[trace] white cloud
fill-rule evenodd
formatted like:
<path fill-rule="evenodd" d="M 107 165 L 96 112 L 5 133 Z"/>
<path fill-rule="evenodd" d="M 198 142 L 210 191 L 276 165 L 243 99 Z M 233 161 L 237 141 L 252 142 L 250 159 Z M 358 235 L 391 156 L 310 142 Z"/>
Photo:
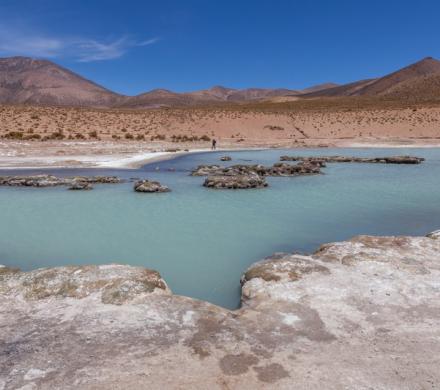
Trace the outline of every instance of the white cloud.
<path fill-rule="evenodd" d="M 151 45 L 157 42 L 159 38 L 153 38 L 145 40 L 136 40 L 128 36 L 123 36 L 116 39 L 104 41 L 82 37 L 74 38 L 53 37 L 40 34 L 33 32 L 26 32 L 13 28 L 9 28 L 0 25 L 0 55 L 12 56 L 17 55 L 36 57 L 51 58 L 58 57 L 71 58 L 80 62 L 87 62 L 109 60 L 121 57 L 133 48 Z"/>
<path fill-rule="evenodd" d="M 155 37 L 157 38 L 153 38 L 143 41 L 137 43 L 136 46 L 146 46 L 151 45 L 159 41 L 159 38 Z"/>

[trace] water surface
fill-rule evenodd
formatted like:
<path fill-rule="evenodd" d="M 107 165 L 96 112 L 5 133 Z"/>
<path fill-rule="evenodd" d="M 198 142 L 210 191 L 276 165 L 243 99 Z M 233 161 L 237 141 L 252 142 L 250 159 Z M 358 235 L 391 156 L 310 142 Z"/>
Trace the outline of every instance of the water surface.
<path fill-rule="evenodd" d="M 49 172 L 61 175 L 86 174 L 115 174 L 126 178 L 137 177 L 156 179 L 171 187 L 173 192 L 164 194 L 138 194 L 133 192 L 131 183 L 116 185 L 97 185 L 93 191 L 69 191 L 64 188 L 33 189 L 29 188 L 0 188 L 0 264 L 17 266 L 25 270 L 41 267 L 71 264 L 99 264 L 112 262 L 140 265 L 158 270 L 175 293 L 195 297 L 234 309 L 239 304 L 240 276 L 249 265 L 275 252 L 288 251 L 311 252 L 323 243 L 346 239 L 357 234 L 423 234 L 440 227 L 440 193 L 439 189 L 440 149 L 311 149 L 306 150 L 279 150 L 228 152 L 234 161 L 221 164 L 250 163 L 274 164 L 282 154 L 321 155 L 340 154 L 362 156 L 409 154 L 425 157 L 427 161 L 421 165 L 328 164 L 324 175 L 290 178 L 268 178 L 270 187 L 266 189 L 235 191 L 208 190 L 201 186 L 204 178 L 188 176 L 188 171 L 199 164 L 218 163 L 222 152 L 193 154 L 146 166 L 139 170 L 57 170 L 19 171 L 23 173 Z M 0 175 L 18 173 L 0 170 Z"/>

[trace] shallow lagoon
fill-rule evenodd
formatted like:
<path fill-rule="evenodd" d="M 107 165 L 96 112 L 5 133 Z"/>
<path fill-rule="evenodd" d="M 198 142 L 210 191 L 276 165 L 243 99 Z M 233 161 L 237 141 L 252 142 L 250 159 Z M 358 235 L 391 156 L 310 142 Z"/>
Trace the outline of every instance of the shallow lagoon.
<path fill-rule="evenodd" d="M 41 267 L 71 264 L 108 263 L 113 262 L 140 265 L 158 270 L 175 293 L 195 297 L 234 309 L 239 305 L 240 276 L 249 265 L 275 252 L 286 251 L 312 252 L 322 243 L 346 239 L 357 234 L 425 234 L 440 227 L 440 149 L 302 149 L 228 152 L 234 161 L 222 164 L 249 163 L 274 164 L 282 154 L 381 156 L 385 155 L 408 154 L 424 157 L 428 160 L 419 165 L 349 164 L 328 164 L 324 175 L 288 178 L 268 178 L 270 187 L 266 189 L 235 191 L 208 190 L 202 187 L 203 178 L 188 176 L 188 171 L 199 164 L 218 163 L 224 152 L 191 154 L 168 161 L 147 165 L 139 170 L 38 170 L 31 173 L 51 172 L 60 175 L 89 174 L 113 174 L 125 177 L 144 177 L 158 180 L 172 188 L 173 192 L 164 194 L 138 194 L 133 192 L 131 183 L 95 186 L 93 191 L 77 192 L 59 188 L 38 189 L 26 188 L 0 188 L 0 264 L 16 266 L 26 270 Z M 0 172 L 5 175 L 18 172 L 9 170 Z"/>

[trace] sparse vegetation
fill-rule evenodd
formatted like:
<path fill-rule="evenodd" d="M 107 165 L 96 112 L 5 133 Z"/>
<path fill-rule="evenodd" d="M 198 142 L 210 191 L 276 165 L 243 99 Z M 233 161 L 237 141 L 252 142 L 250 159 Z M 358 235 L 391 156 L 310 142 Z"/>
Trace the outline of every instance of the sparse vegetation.
<path fill-rule="evenodd" d="M 267 125 L 263 127 L 269 129 L 271 130 L 274 131 L 283 131 L 284 129 L 284 127 L 272 125 Z"/>
<path fill-rule="evenodd" d="M 141 142 L 157 141 L 161 142 L 186 143 L 209 142 L 211 138 L 228 139 L 241 142 L 271 137 L 275 140 L 290 140 L 294 143 L 297 139 L 312 138 L 334 138 L 339 139 L 355 137 L 394 137 L 398 134 L 414 138 L 438 136 L 438 130 L 440 123 L 440 101 L 417 103 L 409 101 L 378 97 L 343 97 L 307 99 L 279 103 L 265 102 L 255 102 L 237 105 L 233 104 L 212 105 L 208 107 L 197 107 L 139 110 L 73 108 L 21 106 L 0 106 L 0 138 L 10 140 L 104 140 L 135 140 Z M 267 129 L 271 131 L 270 135 L 262 130 Z"/>

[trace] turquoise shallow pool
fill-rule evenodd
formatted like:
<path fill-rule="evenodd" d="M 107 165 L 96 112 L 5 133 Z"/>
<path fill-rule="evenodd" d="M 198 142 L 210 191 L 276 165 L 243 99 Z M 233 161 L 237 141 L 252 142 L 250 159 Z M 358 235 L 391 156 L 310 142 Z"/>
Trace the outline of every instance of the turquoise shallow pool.
<path fill-rule="evenodd" d="M 126 177 L 146 177 L 159 180 L 172 188 L 173 192 L 165 194 L 137 194 L 132 191 L 132 183 L 96 186 L 93 191 L 83 192 L 68 191 L 64 188 L 35 189 L 19 188 L 0 188 L 0 264 L 16 266 L 26 270 L 41 267 L 71 264 L 109 263 L 113 262 L 144 266 L 158 270 L 175 293 L 203 299 L 230 308 L 239 306 L 240 275 L 250 264 L 275 252 L 284 251 L 311 252 L 322 243 L 346 239 L 357 234 L 424 234 L 440 227 L 440 149 L 320 149 L 316 150 L 276 150 L 227 153 L 234 158 L 230 163 L 274 163 L 284 154 L 317 155 L 337 154 L 371 156 L 410 154 L 424 157 L 428 160 L 421 165 L 408 166 L 373 164 L 328 164 L 324 175 L 292 178 L 269 178 L 270 188 L 257 190 L 227 191 L 208 190 L 200 186 L 204 178 L 188 176 L 188 170 L 202 163 L 217 163 L 222 153 L 204 153 L 184 156 L 171 161 L 148 165 L 138 171 L 108 170 L 49 170 L 57 174 L 114 174 Z M 0 175 L 11 174 L 11 171 L 1 171 Z"/>

